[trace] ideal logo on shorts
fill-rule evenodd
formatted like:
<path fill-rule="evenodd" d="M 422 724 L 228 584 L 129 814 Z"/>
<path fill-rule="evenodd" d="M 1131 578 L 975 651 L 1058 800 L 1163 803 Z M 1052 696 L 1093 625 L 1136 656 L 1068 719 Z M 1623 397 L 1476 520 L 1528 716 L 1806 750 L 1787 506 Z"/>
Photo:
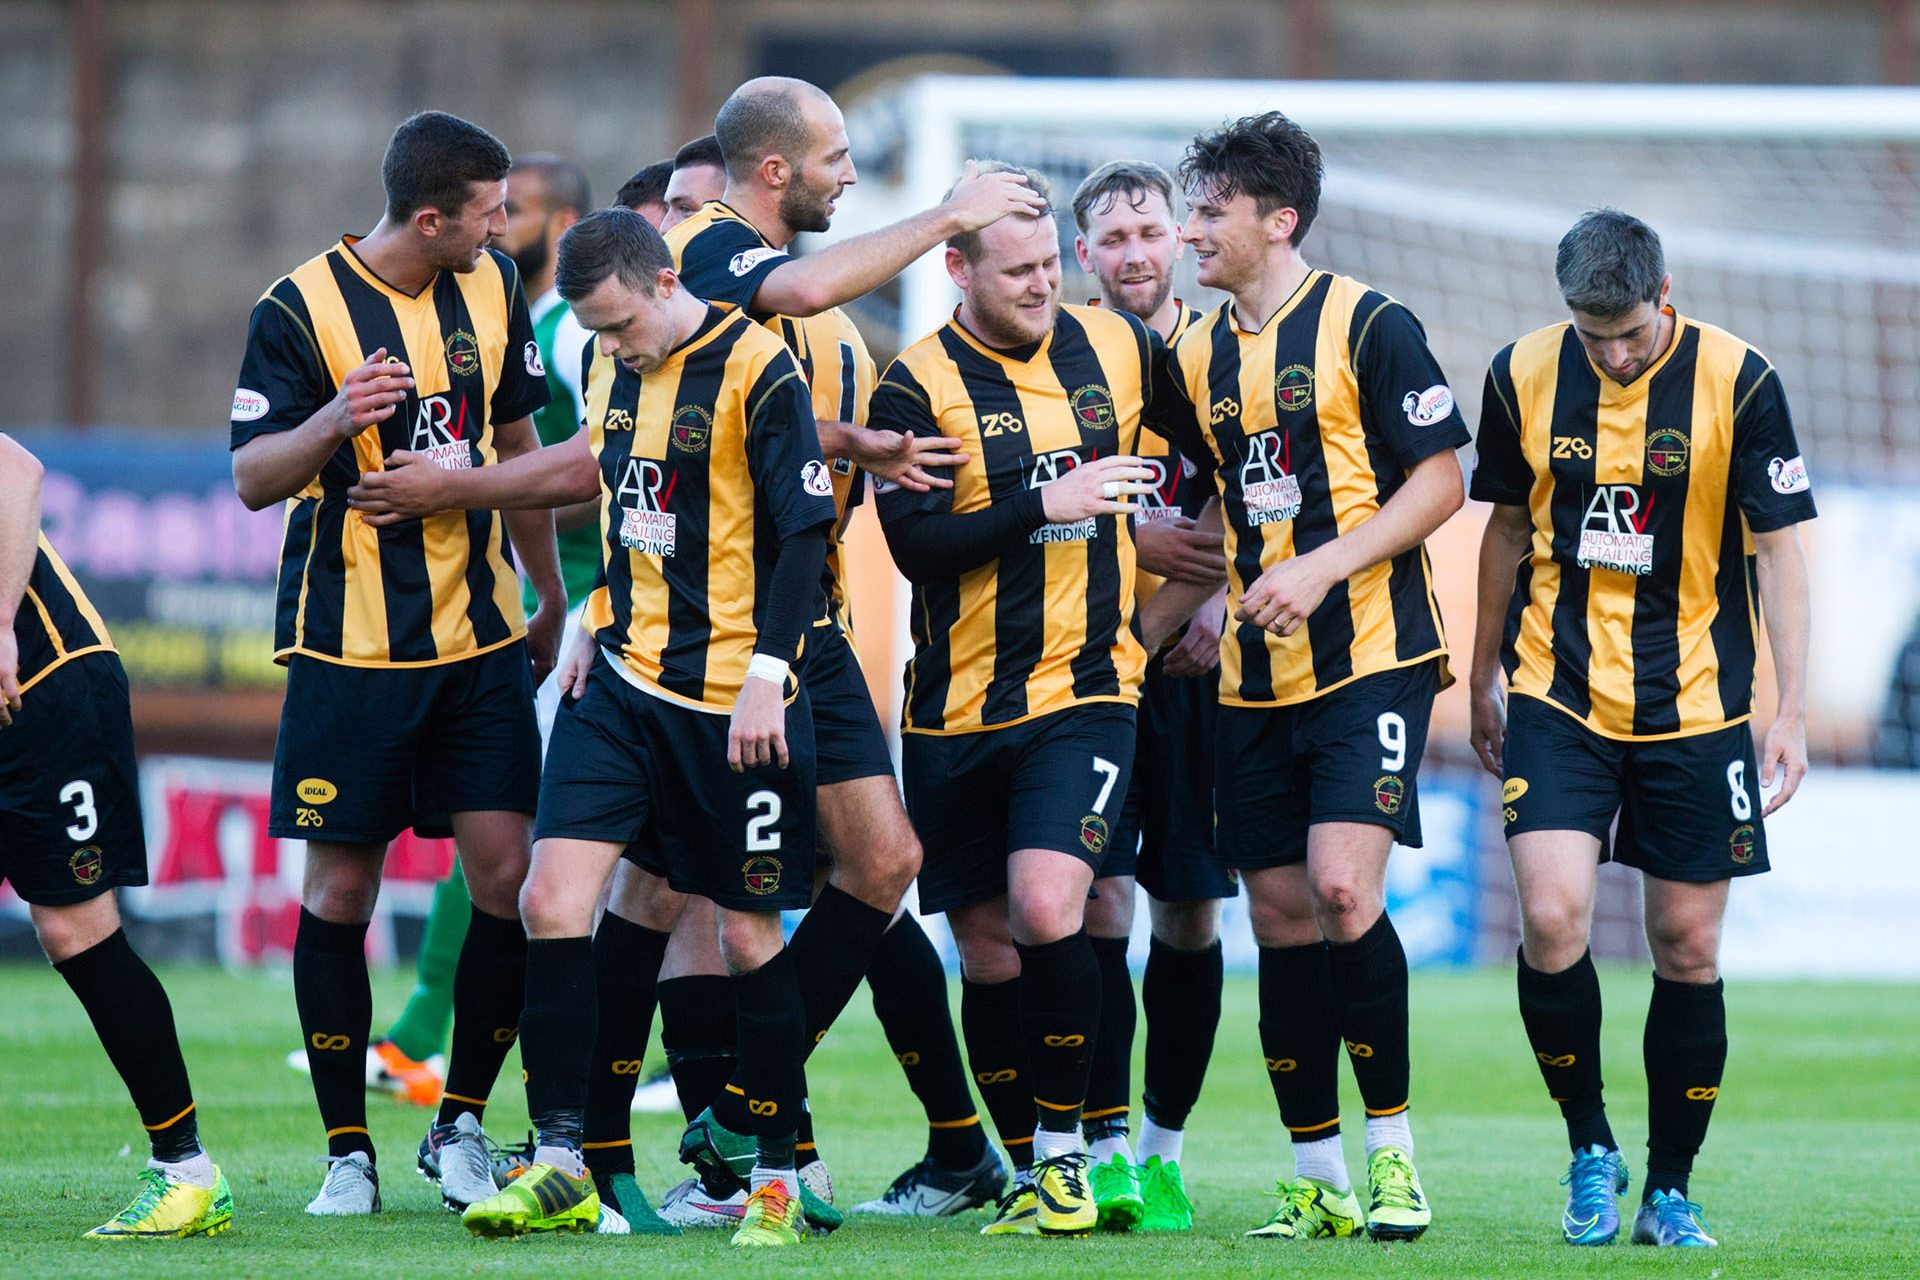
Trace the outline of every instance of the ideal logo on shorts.
<path fill-rule="evenodd" d="M 310 777 L 300 781 L 295 788 L 297 796 L 308 805 L 325 805 L 338 796 L 338 788 L 329 781 L 315 777 Z"/>
<path fill-rule="evenodd" d="M 102 849 L 98 846 L 86 846 L 75 851 L 69 860 L 69 867 L 77 883 L 83 886 L 91 886 L 99 882 L 103 872 Z"/>
<path fill-rule="evenodd" d="M 772 894 L 780 888 L 783 867 L 778 859 L 767 856 L 757 856 L 744 863 L 742 870 L 744 887 L 752 894 L 763 896 Z"/>
<path fill-rule="evenodd" d="M 1100 855 L 1107 845 L 1110 837 L 1110 828 L 1105 819 L 1097 814 L 1088 814 L 1081 819 L 1080 828 L 1080 841 L 1091 854 Z"/>
<path fill-rule="evenodd" d="M 1387 815 L 1395 815 L 1400 809 L 1404 798 L 1405 786 L 1401 779 L 1394 775 L 1385 775 L 1376 780 L 1374 787 L 1374 801 L 1378 810 Z"/>
<path fill-rule="evenodd" d="M 1741 824 L 1732 831 L 1729 838 L 1731 860 L 1737 865 L 1748 865 L 1754 856 L 1756 837 L 1755 828 L 1750 824 Z"/>

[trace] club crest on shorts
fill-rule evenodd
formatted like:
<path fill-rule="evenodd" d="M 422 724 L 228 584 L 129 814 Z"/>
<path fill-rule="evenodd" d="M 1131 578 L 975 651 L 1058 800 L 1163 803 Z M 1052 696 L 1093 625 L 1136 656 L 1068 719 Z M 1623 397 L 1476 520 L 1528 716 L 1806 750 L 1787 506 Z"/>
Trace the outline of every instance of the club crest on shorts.
<path fill-rule="evenodd" d="M 461 377 L 472 376 L 480 371 L 480 353 L 475 336 L 464 330 L 457 329 L 445 340 L 445 353 L 448 366 L 452 373 Z"/>
<path fill-rule="evenodd" d="M 1314 388 L 1314 371 L 1304 364 L 1292 364 L 1281 370 L 1276 376 L 1274 385 L 1276 403 L 1281 410 L 1290 412 L 1304 409 L 1312 405 Z"/>
<path fill-rule="evenodd" d="M 1102 854 L 1109 841 L 1110 835 L 1109 823 L 1099 814 L 1088 814 L 1080 820 L 1080 841 L 1087 851 L 1096 855 Z"/>
<path fill-rule="evenodd" d="M 1103 430 L 1112 427 L 1115 421 L 1114 403 L 1106 386 L 1090 384 L 1077 389 L 1071 394 L 1070 403 L 1075 416 L 1082 427 L 1091 430 Z"/>
<path fill-rule="evenodd" d="M 1729 838 L 1731 860 L 1737 865 L 1748 865 L 1754 856 L 1756 840 L 1755 828 L 1750 824 L 1743 823 L 1733 829 Z"/>
<path fill-rule="evenodd" d="M 92 886 L 100 880 L 103 872 L 102 850 L 99 846 L 91 845 L 76 850 L 69 860 L 69 867 L 77 883 L 83 886 Z"/>
<path fill-rule="evenodd" d="M 1378 778 L 1374 785 L 1374 801 L 1377 809 L 1384 814 L 1393 815 L 1398 813 L 1404 800 L 1405 785 L 1399 777 L 1389 774 Z"/>
<path fill-rule="evenodd" d="M 675 448 L 683 452 L 697 453 L 706 449 L 710 440 L 712 419 L 707 410 L 701 406 L 689 404 L 677 407 L 671 420 L 669 434 L 670 441 Z"/>
<path fill-rule="evenodd" d="M 1674 428 L 1661 428 L 1650 433 L 1647 438 L 1646 468 L 1655 474 L 1666 477 L 1676 476 L 1686 471 L 1690 450 L 1690 442 L 1684 434 Z"/>
<path fill-rule="evenodd" d="M 751 858 L 743 865 L 742 872 L 744 886 L 748 892 L 760 896 L 771 895 L 779 889 L 782 877 L 782 863 L 776 858 L 762 855 Z"/>

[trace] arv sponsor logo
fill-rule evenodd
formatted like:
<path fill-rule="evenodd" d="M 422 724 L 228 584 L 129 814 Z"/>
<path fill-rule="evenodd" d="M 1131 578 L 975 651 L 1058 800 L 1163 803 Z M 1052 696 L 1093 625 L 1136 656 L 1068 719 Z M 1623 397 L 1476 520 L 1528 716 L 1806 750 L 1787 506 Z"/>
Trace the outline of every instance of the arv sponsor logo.
<path fill-rule="evenodd" d="M 1768 464 L 1768 473 L 1772 489 L 1784 495 L 1805 492 L 1810 489 L 1810 479 L 1802 456 L 1797 455 L 1789 460 L 1775 456 Z"/>
<path fill-rule="evenodd" d="M 236 388 L 233 397 L 231 415 L 231 421 L 243 423 L 256 421 L 266 416 L 271 407 L 268 398 L 261 393 L 244 388 Z"/>
<path fill-rule="evenodd" d="M 1645 532 L 1654 498 L 1650 491 L 1645 496 L 1633 485 L 1598 485 L 1583 518 L 1576 559 L 1581 568 L 1600 567 L 1638 576 L 1651 573 L 1655 540 L 1653 534 Z"/>

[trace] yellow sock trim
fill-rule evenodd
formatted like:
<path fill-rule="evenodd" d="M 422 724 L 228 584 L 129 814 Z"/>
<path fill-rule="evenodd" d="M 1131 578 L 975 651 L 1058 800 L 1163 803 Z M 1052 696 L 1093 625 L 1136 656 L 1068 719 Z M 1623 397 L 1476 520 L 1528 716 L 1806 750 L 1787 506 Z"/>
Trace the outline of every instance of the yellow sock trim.
<path fill-rule="evenodd" d="M 156 1132 L 170 1127 L 178 1122 L 195 1110 L 195 1104 L 191 1102 L 185 1108 L 174 1116 L 159 1124 L 142 1126 L 147 1132 Z"/>

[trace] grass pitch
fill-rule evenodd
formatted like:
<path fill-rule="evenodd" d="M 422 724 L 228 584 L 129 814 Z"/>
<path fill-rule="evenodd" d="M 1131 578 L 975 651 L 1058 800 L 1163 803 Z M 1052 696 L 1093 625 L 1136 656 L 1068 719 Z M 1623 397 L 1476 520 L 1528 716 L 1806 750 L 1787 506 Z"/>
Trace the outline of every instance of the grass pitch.
<path fill-rule="evenodd" d="M 282 977 L 175 968 L 165 972 L 195 1084 L 204 1139 L 229 1176 L 238 1208 L 232 1232 L 210 1240 L 106 1244 L 77 1239 L 129 1200 L 147 1151 L 133 1111 L 72 995 L 48 968 L 0 967 L 5 1046 L 0 1101 L 6 1160 L 0 1186 L 0 1263 L 10 1275 L 423 1277 L 457 1275 L 805 1274 L 827 1276 L 1176 1276 L 1202 1273 L 1431 1276 L 1660 1274 L 1712 1280 L 1770 1276 L 1912 1276 L 1920 1273 L 1916 1202 L 1920 1165 L 1920 993 L 1912 986 L 1733 983 L 1728 994 L 1733 1057 L 1693 1192 L 1724 1247 L 1716 1251 L 1651 1251 L 1622 1244 L 1608 1250 L 1571 1250 L 1556 1237 L 1567 1148 L 1524 1041 L 1508 972 L 1417 974 L 1414 980 L 1414 1121 L 1420 1167 L 1436 1223 L 1423 1241 L 1387 1247 L 1342 1241 L 1282 1245 L 1240 1238 L 1270 1211 L 1264 1191 L 1291 1166 L 1255 1042 L 1256 1002 L 1251 978 L 1231 978 L 1211 1077 L 1188 1133 L 1185 1169 L 1199 1212 L 1195 1233 L 1066 1241 L 978 1238 L 981 1216 L 905 1225 L 855 1219 L 839 1234 L 772 1255 L 736 1256 L 718 1231 L 671 1239 L 570 1237 L 494 1243 L 469 1238 L 412 1168 L 427 1112 L 371 1098 L 371 1125 L 383 1155 L 385 1214 L 371 1221 L 315 1221 L 300 1211 L 321 1180 L 319 1126 L 307 1080 L 281 1061 L 298 1039 L 290 982 Z M 920 1114 L 861 995 L 809 1067 L 819 1142 L 843 1205 L 874 1195 L 922 1150 Z M 1637 1178 L 1644 1165 L 1644 1107 L 1639 1037 L 1649 986 L 1644 972 L 1604 972 L 1609 1020 L 1605 1048 L 1612 1118 Z M 683 1175 L 673 1159 L 674 1117 L 633 1117 L 643 1185 L 654 1198 Z M 490 1132 L 517 1141 L 527 1121 L 511 1066 L 489 1117 Z M 407 975 L 376 979 L 376 1026 L 400 1007 Z M 1351 1169 L 1363 1173 L 1357 1122 L 1347 1133 Z M 1347 1081 L 1346 1114 L 1362 1114 Z"/>

